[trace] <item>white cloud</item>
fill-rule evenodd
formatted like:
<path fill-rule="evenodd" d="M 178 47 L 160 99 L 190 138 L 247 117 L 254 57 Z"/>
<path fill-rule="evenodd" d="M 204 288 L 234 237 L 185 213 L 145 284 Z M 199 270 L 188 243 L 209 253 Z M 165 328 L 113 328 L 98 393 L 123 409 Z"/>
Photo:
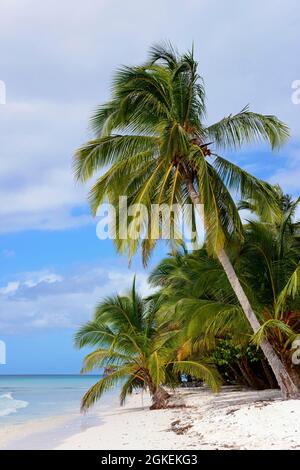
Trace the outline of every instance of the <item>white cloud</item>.
<path fill-rule="evenodd" d="M 3 250 L 2 251 L 2 257 L 9 258 L 14 257 L 16 253 L 15 252 L 14 250 L 9 249 L 5 249 Z"/>
<path fill-rule="evenodd" d="M 55 273 L 40 271 L 41 272 L 33 273 L 27 273 L 27 274 L 24 281 L 24 286 L 31 288 L 36 286 L 40 284 L 41 283 L 47 283 L 51 284 L 56 282 L 60 282 L 64 281 L 62 276 Z"/>
<path fill-rule="evenodd" d="M 34 272 L 23 273 L 8 282 L 0 288 L 0 331 L 4 333 L 12 333 L 23 332 L 34 329 L 75 327 L 91 318 L 94 307 L 105 296 L 117 293 L 124 294 L 131 285 L 134 273 L 127 270 L 119 270 L 107 269 L 92 266 L 88 267 L 80 267 L 75 271 L 63 275 L 56 272 L 45 270 Z M 139 272 L 137 276 L 137 287 L 140 293 L 145 296 L 150 294 L 151 290 L 147 281 L 147 273 Z"/>
<path fill-rule="evenodd" d="M 10 295 L 16 293 L 19 287 L 20 283 L 18 282 L 8 282 L 7 285 L 1 288 L 0 289 L 0 294 L 5 295 Z"/>
<path fill-rule="evenodd" d="M 5 81 L 7 89 L 7 104 L 0 107 L 0 204 L 1 232 L 29 229 L 60 229 L 90 223 L 90 217 L 76 217 L 71 208 L 84 204 L 87 190 L 74 184 L 71 171 L 71 159 L 74 149 L 88 138 L 87 127 L 89 113 L 97 104 L 108 98 L 111 75 L 120 64 L 132 64 L 144 61 L 149 44 L 168 38 L 182 50 L 189 48 L 194 40 L 199 72 L 204 76 L 207 86 L 209 116 L 212 121 L 230 113 L 238 111 L 249 102 L 252 108 L 260 112 L 277 114 L 290 125 L 294 133 L 298 132 L 300 106 L 293 105 L 291 98 L 291 83 L 300 77 L 300 62 L 296 60 L 300 14 L 298 0 L 271 0 L 246 2 L 210 0 L 172 0 L 150 2 L 107 0 L 100 1 L 56 0 L 2 0 L 0 40 L 1 53 L 1 80 Z M 287 179 L 283 172 L 280 178 Z"/>
<path fill-rule="evenodd" d="M 86 205 L 86 195 L 87 189 L 80 185 L 75 184 L 72 172 L 72 156 L 74 149 L 71 144 L 73 132 L 80 136 L 80 127 L 85 128 L 78 123 L 84 116 L 86 120 L 88 115 L 81 106 L 71 105 L 64 109 L 63 104 L 58 105 L 51 103 L 37 101 L 29 103 L 11 103 L 0 109 L 0 115 L 2 119 L 0 165 L 0 201 L 1 233 L 31 228 L 38 229 L 55 229 L 66 228 L 91 223 L 92 218 L 87 215 L 76 216 L 72 212 L 73 207 L 80 207 Z M 70 127 L 64 127 L 65 120 Z M 79 140 L 75 143 L 79 145 Z"/>
<path fill-rule="evenodd" d="M 281 169 L 275 172 L 275 173 L 271 178 L 271 182 L 275 184 L 278 183 L 283 187 L 285 192 L 295 193 L 299 195 L 300 178 L 300 164 L 299 166 L 285 169 Z"/>
<path fill-rule="evenodd" d="M 280 184 L 285 191 L 298 197 L 299 196 L 300 180 L 300 148 L 298 147 L 288 154 L 285 160 L 285 165 L 281 167 L 273 173 L 270 178 L 270 182 L 274 184 Z"/>

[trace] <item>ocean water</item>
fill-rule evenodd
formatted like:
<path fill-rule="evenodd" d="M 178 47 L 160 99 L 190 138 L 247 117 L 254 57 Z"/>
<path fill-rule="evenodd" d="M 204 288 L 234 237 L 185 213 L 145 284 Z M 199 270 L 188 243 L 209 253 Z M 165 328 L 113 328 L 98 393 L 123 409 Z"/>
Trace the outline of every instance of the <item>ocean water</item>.
<path fill-rule="evenodd" d="M 32 420 L 67 414 L 79 415 L 80 405 L 80 399 L 90 386 L 94 384 L 99 377 L 95 376 L 64 375 L 24 376 L 8 376 L 0 375 L 0 428 L 2 424 L 20 424 Z M 113 407 L 118 405 L 118 395 L 116 389 L 103 396 L 99 403 L 102 409 Z"/>

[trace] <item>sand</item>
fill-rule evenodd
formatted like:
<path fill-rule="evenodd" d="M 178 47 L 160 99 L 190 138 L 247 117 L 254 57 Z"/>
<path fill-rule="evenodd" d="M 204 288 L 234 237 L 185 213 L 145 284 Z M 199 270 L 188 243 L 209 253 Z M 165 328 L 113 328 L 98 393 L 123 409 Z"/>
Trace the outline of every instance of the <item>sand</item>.
<path fill-rule="evenodd" d="M 172 403 L 186 406 L 163 410 L 149 411 L 150 397 L 145 396 L 137 395 L 131 396 L 125 407 L 101 415 L 102 425 L 91 428 L 70 437 L 60 444 L 56 449 L 96 449 L 100 450 L 133 449 L 173 450 L 182 449 L 300 449 L 300 400 L 281 401 L 278 391 L 270 390 L 258 392 L 250 391 L 237 391 L 231 387 L 226 387 L 216 396 L 206 389 L 180 389 Z"/>
<path fill-rule="evenodd" d="M 300 449 L 300 400 L 282 401 L 278 391 L 271 390 L 261 391 L 238 390 L 233 387 L 223 387 L 220 393 L 215 395 L 206 388 L 192 389 L 184 388 L 177 391 L 170 403 L 175 407 L 162 410 L 149 411 L 150 399 L 148 395 L 139 393 L 130 397 L 124 407 L 96 410 L 82 418 L 66 416 L 54 417 L 20 425 L 0 427 L 0 448 L 5 449 L 82 449 L 105 450 L 127 449 L 131 450 L 142 449 L 160 450 L 229 449 Z"/>
<path fill-rule="evenodd" d="M 18 424 L 0 426 L 0 449 L 31 449 L 35 448 L 37 442 L 41 442 L 41 447 L 47 449 L 49 448 L 49 435 L 54 436 L 55 433 L 63 435 L 66 428 L 71 420 L 70 416 L 61 415 L 63 416 L 50 417 Z M 44 442 L 40 441 L 44 438 Z"/>

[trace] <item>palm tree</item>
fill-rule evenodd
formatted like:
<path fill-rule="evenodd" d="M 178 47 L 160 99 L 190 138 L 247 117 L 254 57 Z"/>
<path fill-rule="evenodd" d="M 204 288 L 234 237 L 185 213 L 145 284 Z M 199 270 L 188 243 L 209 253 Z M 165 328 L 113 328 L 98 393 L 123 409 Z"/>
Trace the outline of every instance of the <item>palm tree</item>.
<path fill-rule="evenodd" d="M 291 345 L 296 336 L 300 335 L 300 284 L 299 221 L 293 219 L 299 200 L 293 201 L 291 197 L 283 194 L 281 188 L 276 187 L 277 201 L 279 209 L 273 221 L 265 220 L 249 201 L 239 205 L 256 212 L 256 219 L 248 222 L 245 232 L 245 240 L 242 247 L 231 250 L 230 259 L 258 317 L 261 326 L 251 340 L 258 345 L 265 339 L 269 341 L 284 364 L 295 383 L 300 389 L 300 369 L 292 363 L 291 357 L 292 353 Z M 151 273 L 149 280 L 152 285 L 160 288 L 158 294 L 161 304 L 160 312 L 167 317 L 175 318 L 186 326 L 189 337 L 198 343 L 201 338 L 207 343 L 210 338 L 213 344 L 218 338 L 235 337 L 239 343 L 248 343 L 251 332 L 243 316 L 233 291 L 218 261 L 208 256 L 204 249 L 191 254 L 185 252 L 163 259 Z"/>
<path fill-rule="evenodd" d="M 204 248 L 192 253 L 180 251 L 161 260 L 157 266 L 150 272 L 149 281 L 152 286 L 158 288 L 152 296 L 157 299 L 160 306 L 158 314 L 162 322 L 172 319 L 181 325 L 185 340 L 180 348 L 189 355 L 193 352 L 205 357 L 212 357 L 213 353 L 219 342 L 223 340 L 246 348 L 249 344 L 249 339 L 251 335 L 251 328 L 234 293 L 223 269 L 218 260 L 208 255 Z M 247 295 L 252 294 L 247 287 Z M 252 302 L 255 300 L 250 296 Z"/>
<path fill-rule="evenodd" d="M 274 116 L 266 116 L 251 112 L 247 107 L 237 114 L 228 116 L 213 125 L 205 125 L 204 120 L 206 111 L 204 86 L 197 72 L 197 64 L 191 51 L 181 56 L 170 46 L 153 46 L 148 63 L 139 67 L 123 67 L 117 71 L 113 83 L 111 100 L 98 108 L 92 119 L 92 125 L 96 138 L 88 142 L 77 151 L 75 158 L 75 173 L 78 180 L 85 181 L 92 177 L 98 170 L 105 169 L 90 192 L 90 202 L 94 215 L 103 201 L 107 200 L 118 209 L 119 195 L 126 195 L 130 205 L 143 203 L 148 209 L 153 204 L 176 204 L 192 203 L 196 208 L 203 204 L 207 249 L 218 258 L 254 332 L 259 330 L 260 324 L 241 285 L 225 250 L 230 240 L 235 239 L 241 240 L 243 236 L 243 227 L 231 194 L 233 190 L 243 199 L 251 199 L 270 212 L 273 206 L 273 192 L 271 187 L 211 150 L 210 144 L 217 148 L 236 149 L 245 143 L 261 140 L 269 142 L 273 148 L 278 148 L 289 136 L 288 127 Z M 263 340 L 261 347 L 271 366 L 284 396 L 289 397 L 298 396 L 298 391 L 282 363 L 267 340 Z M 128 236 L 122 239 L 117 219 L 116 244 L 118 250 L 125 252 L 127 248 L 130 258 L 137 249 L 140 241 L 131 235 L 136 226 L 133 222 L 129 226 Z M 139 224 L 147 235 L 142 242 L 143 259 L 146 263 L 156 242 L 148 231 L 146 220 L 139 218 Z M 177 238 L 174 229 L 172 238 Z"/>
<path fill-rule="evenodd" d="M 293 380 L 300 387 L 300 369 L 294 366 L 291 359 L 291 344 L 296 335 L 300 335 L 300 258 L 299 243 L 300 227 L 299 220 L 295 220 L 295 214 L 300 198 L 294 200 L 288 195 L 284 195 L 280 187 L 276 187 L 277 199 L 279 210 L 274 220 L 264 220 L 260 213 L 249 204 L 249 206 L 261 219 L 249 221 L 246 227 L 246 242 L 241 250 L 236 269 L 241 272 L 248 285 L 250 285 L 261 315 L 261 326 L 254 336 L 254 340 L 258 345 L 265 337 L 269 340 L 284 364 Z M 246 207 L 245 203 L 241 206 Z"/>
<path fill-rule="evenodd" d="M 265 224 L 271 224 L 272 233 L 276 232 L 277 241 L 276 242 L 276 251 L 277 255 L 282 257 L 284 247 L 289 239 L 288 245 L 292 244 L 295 250 L 299 253 L 300 249 L 300 221 L 295 219 L 297 209 L 300 203 L 300 196 L 295 201 L 290 194 L 284 194 L 280 186 L 275 184 L 274 188 L 275 204 L 277 205 L 277 209 L 275 213 L 267 214 L 253 201 L 249 200 L 245 201 L 240 201 L 238 205 L 239 210 L 245 209 L 253 213 L 258 217 L 259 221 Z"/>
<path fill-rule="evenodd" d="M 97 348 L 85 357 L 82 372 L 86 373 L 94 369 L 104 368 L 104 376 L 87 391 L 82 400 L 81 410 L 85 411 L 108 390 L 121 384 L 120 400 L 122 405 L 125 401 L 126 397 L 136 389 L 147 389 L 152 397 L 152 409 L 166 407 L 169 395 L 163 387 L 164 383 L 172 387 L 178 383 L 178 374 L 183 372 L 205 380 L 217 392 L 220 383 L 217 371 L 213 365 L 201 363 L 194 360 L 182 360 L 176 357 L 181 340 L 181 334 L 176 324 L 159 324 L 156 317 L 157 304 L 152 300 L 145 300 L 137 294 L 134 281 L 131 292 L 125 296 L 110 297 L 102 301 L 95 310 L 94 319 L 81 327 L 75 337 L 75 343 L 77 347 L 92 346 Z"/>

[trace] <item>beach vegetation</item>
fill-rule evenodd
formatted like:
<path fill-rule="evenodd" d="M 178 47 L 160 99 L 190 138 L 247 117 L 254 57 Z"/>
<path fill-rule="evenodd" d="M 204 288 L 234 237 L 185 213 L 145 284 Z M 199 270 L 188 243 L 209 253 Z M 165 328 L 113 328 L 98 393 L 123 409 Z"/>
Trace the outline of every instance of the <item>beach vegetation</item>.
<path fill-rule="evenodd" d="M 82 326 L 77 332 L 75 338 L 75 345 L 80 348 L 88 346 L 93 348 L 92 352 L 86 355 L 82 369 L 82 374 L 97 370 L 104 375 L 83 395 L 81 409 L 85 412 L 106 392 L 114 388 L 120 388 L 120 401 L 123 405 L 127 396 L 138 390 L 145 390 L 149 392 L 152 399 L 152 409 L 163 408 L 167 406 L 170 395 L 165 386 L 171 389 L 178 385 L 180 374 L 188 374 L 205 381 L 215 392 L 219 389 L 221 382 L 219 374 L 214 364 L 210 359 L 199 361 L 192 358 L 182 359 L 178 353 L 180 347 L 182 343 L 182 337 L 180 325 L 173 321 L 159 322 L 157 315 L 158 305 L 154 299 L 144 299 L 137 293 L 134 280 L 131 291 L 126 294 L 107 298 L 100 302 L 96 308 L 93 319 Z"/>
<path fill-rule="evenodd" d="M 111 99 L 98 107 L 91 120 L 94 138 L 83 145 L 75 154 L 74 167 L 76 178 L 84 183 L 96 175 L 97 179 L 88 196 L 93 214 L 106 200 L 118 210 L 119 197 L 126 195 L 129 205 L 142 204 L 150 209 L 151 204 L 193 204 L 195 211 L 190 223 L 194 227 L 198 205 L 204 206 L 203 219 L 205 230 L 205 249 L 210 263 L 216 263 L 230 296 L 218 317 L 224 317 L 238 311 L 243 315 L 272 370 L 284 398 L 299 398 L 299 388 L 266 332 L 275 328 L 284 336 L 283 325 L 277 321 L 263 326 L 244 280 L 239 278 L 234 251 L 242 250 L 247 235 L 235 202 L 237 198 L 247 201 L 257 208 L 262 216 L 271 220 L 277 218 L 276 192 L 271 185 L 255 177 L 223 156 L 224 152 L 235 151 L 250 143 L 266 142 L 275 150 L 285 143 L 289 136 L 289 128 L 275 116 L 258 114 L 247 106 L 235 114 L 230 114 L 215 123 L 207 124 L 205 86 L 198 72 L 193 49 L 181 55 L 171 44 L 152 46 L 148 59 L 144 64 L 136 66 L 124 66 L 118 69 L 113 79 Z M 140 248 L 145 265 L 158 241 L 150 236 L 142 239 L 131 234 L 131 230 L 135 233 L 135 224 L 130 223 L 127 238 L 118 236 L 120 228 L 117 219 L 115 243 L 118 251 L 128 255 L 129 260 Z M 175 229 L 169 239 L 170 248 L 174 253 L 182 241 L 177 239 Z M 287 295 L 293 294 L 298 270 L 285 290 Z M 149 229 L 139 214 L 139 224 L 145 232 Z M 195 283 L 201 296 L 201 283 L 199 278 Z"/>

